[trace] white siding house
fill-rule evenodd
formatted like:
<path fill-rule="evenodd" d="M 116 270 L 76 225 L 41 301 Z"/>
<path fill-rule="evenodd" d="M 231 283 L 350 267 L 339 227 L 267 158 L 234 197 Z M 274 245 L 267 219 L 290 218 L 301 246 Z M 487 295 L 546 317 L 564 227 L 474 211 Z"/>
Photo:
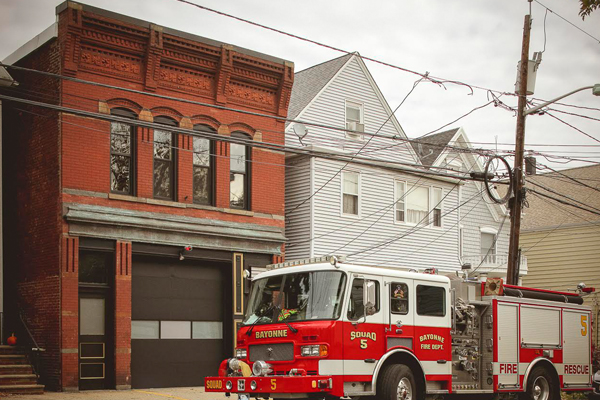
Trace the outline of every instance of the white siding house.
<path fill-rule="evenodd" d="M 334 254 L 347 256 L 349 261 L 381 266 L 422 269 L 432 267 L 445 271 L 459 270 L 464 260 L 470 261 L 474 269 L 478 264 L 466 256 L 476 256 L 481 262 L 481 238 L 488 239 L 485 233 L 498 231 L 505 210 L 489 204 L 489 200 L 480 193 L 476 183 L 431 175 L 433 163 L 445 163 L 457 154 L 441 151 L 448 142 L 435 148 L 440 149 L 431 163 L 422 162 L 419 146 L 412 146 L 361 58 L 356 54 L 349 54 L 296 73 L 289 110 L 289 118 L 309 124 L 289 123 L 286 128 L 286 145 L 327 151 L 332 154 L 356 154 L 382 161 L 391 161 L 395 163 L 376 166 L 347 163 L 302 155 L 286 156 L 286 259 L 290 260 Z M 496 262 L 500 254 L 506 254 L 507 238 L 502 232 L 494 242 L 494 252 L 486 260 Z M 329 129 L 311 124 L 338 126 L 339 130 Z M 463 174 L 470 160 L 463 160 L 463 170 L 456 170 Z M 460 138 L 452 134 L 448 140 Z M 461 256 L 461 226 L 463 235 Z"/>

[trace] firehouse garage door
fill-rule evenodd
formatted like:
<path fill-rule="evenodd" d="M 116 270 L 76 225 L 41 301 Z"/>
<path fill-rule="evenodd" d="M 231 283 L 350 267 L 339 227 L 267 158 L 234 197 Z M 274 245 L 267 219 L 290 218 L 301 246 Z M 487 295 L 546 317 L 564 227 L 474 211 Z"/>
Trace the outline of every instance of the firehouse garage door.
<path fill-rule="evenodd" d="M 223 274 L 231 266 L 221 263 L 210 263 L 194 260 L 161 259 L 156 257 L 134 256 L 132 272 L 132 345 L 131 363 L 132 387 L 137 388 L 172 387 L 181 386 L 203 386 L 205 376 L 217 374 L 219 363 L 224 359 L 223 330 L 224 296 Z"/>

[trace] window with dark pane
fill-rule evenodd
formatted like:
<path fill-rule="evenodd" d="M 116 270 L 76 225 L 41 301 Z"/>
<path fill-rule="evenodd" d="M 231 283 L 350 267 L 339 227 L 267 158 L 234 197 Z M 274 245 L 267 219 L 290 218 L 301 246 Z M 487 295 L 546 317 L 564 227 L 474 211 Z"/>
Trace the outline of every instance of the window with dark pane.
<path fill-rule="evenodd" d="M 134 162 L 135 129 L 133 125 L 122 122 L 111 122 L 110 146 L 111 150 L 111 157 L 110 161 L 111 165 L 111 192 L 129 195 L 133 195 Z M 136 114 L 129 110 L 118 108 L 111 110 L 111 114 L 127 118 L 136 118 Z"/>
<path fill-rule="evenodd" d="M 155 118 L 154 123 L 165 125 L 165 129 L 154 129 L 154 148 L 153 189 L 155 198 L 173 200 L 175 192 L 175 158 L 176 136 L 168 128 L 169 126 L 173 127 L 177 127 L 177 122 L 173 118 L 159 116 Z"/>
<path fill-rule="evenodd" d="M 248 159 L 248 149 L 245 145 L 237 143 L 230 143 L 230 207 L 240 209 L 248 209 L 249 190 Z M 245 139 L 249 139 L 249 137 L 243 134 L 235 132 L 231 136 Z"/>
<path fill-rule="evenodd" d="M 207 138 L 201 137 L 193 137 L 193 199 L 194 203 L 206 205 L 212 205 L 213 181 L 213 159 L 212 155 L 213 141 Z M 193 130 L 205 133 L 214 134 L 215 132 L 211 127 L 204 125 L 196 125 Z"/>
<path fill-rule="evenodd" d="M 87 283 L 108 285 L 109 283 L 108 278 L 111 273 L 111 268 L 113 261 L 114 254 L 110 252 L 92 251 L 81 251 L 79 255 L 79 283 Z"/>

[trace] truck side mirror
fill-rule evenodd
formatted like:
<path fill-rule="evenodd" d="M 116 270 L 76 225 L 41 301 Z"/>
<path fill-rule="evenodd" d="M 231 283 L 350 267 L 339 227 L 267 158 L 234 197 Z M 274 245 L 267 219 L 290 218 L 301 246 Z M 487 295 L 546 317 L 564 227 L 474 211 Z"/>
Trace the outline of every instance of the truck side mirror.
<path fill-rule="evenodd" d="M 376 283 L 373 281 L 365 280 L 363 287 L 363 304 L 365 308 L 365 316 L 375 314 L 376 310 Z"/>

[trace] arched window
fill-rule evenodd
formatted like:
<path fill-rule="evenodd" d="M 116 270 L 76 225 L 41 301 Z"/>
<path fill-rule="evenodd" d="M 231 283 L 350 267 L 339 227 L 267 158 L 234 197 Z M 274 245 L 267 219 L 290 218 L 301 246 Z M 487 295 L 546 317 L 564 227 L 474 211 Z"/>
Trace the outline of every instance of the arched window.
<path fill-rule="evenodd" d="M 193 139 L 193 201 L 198 204 L 209 205 L 213 205 L 214 181 L 214 161 L 213 157 L 214 151 L 214 141 L 207 138 L 194 136 Z M 214 129 L 206 125 L 201 124 L 193 126 L 195 131 L 212 134 L 217 133 Z"/>
<path fill-rule="evenodd" d="M 245 144 L 231 143 L 230 146 L 230 207 L 238 209 L 249 209 L 249 181 L 249 149 Z M 251 138 L 240 132 L 234 132 L 231 136 L 248 140 Z"/>
<path fill-rule="evenodd" d="M 154 123 L 165 125 L 165 129 L 154 129 L 154 145 L 153 182 L 153 193 L 155 198 L 169 200 L 175 200 L 175 182 L 176 154 L 175 147 L 177 146 L 176 135 L 168 129 L 171 127 L 178 127 L 178 122 L 171 118 L 163 116 L 159 116 L 154 119 Z"/>
<path fill-rule="evenodd" d="M 135 126 L 127 123 L 111 121 L 110 146 L 110 167 L 111 171 L 110 184 L 110 192 L 128 195 L 134 195 L 135 180 Z M 113 108 L 110 114 L 125 118 L 137 119 L 137 115 L 133 111 L 123 108 Z"/>

